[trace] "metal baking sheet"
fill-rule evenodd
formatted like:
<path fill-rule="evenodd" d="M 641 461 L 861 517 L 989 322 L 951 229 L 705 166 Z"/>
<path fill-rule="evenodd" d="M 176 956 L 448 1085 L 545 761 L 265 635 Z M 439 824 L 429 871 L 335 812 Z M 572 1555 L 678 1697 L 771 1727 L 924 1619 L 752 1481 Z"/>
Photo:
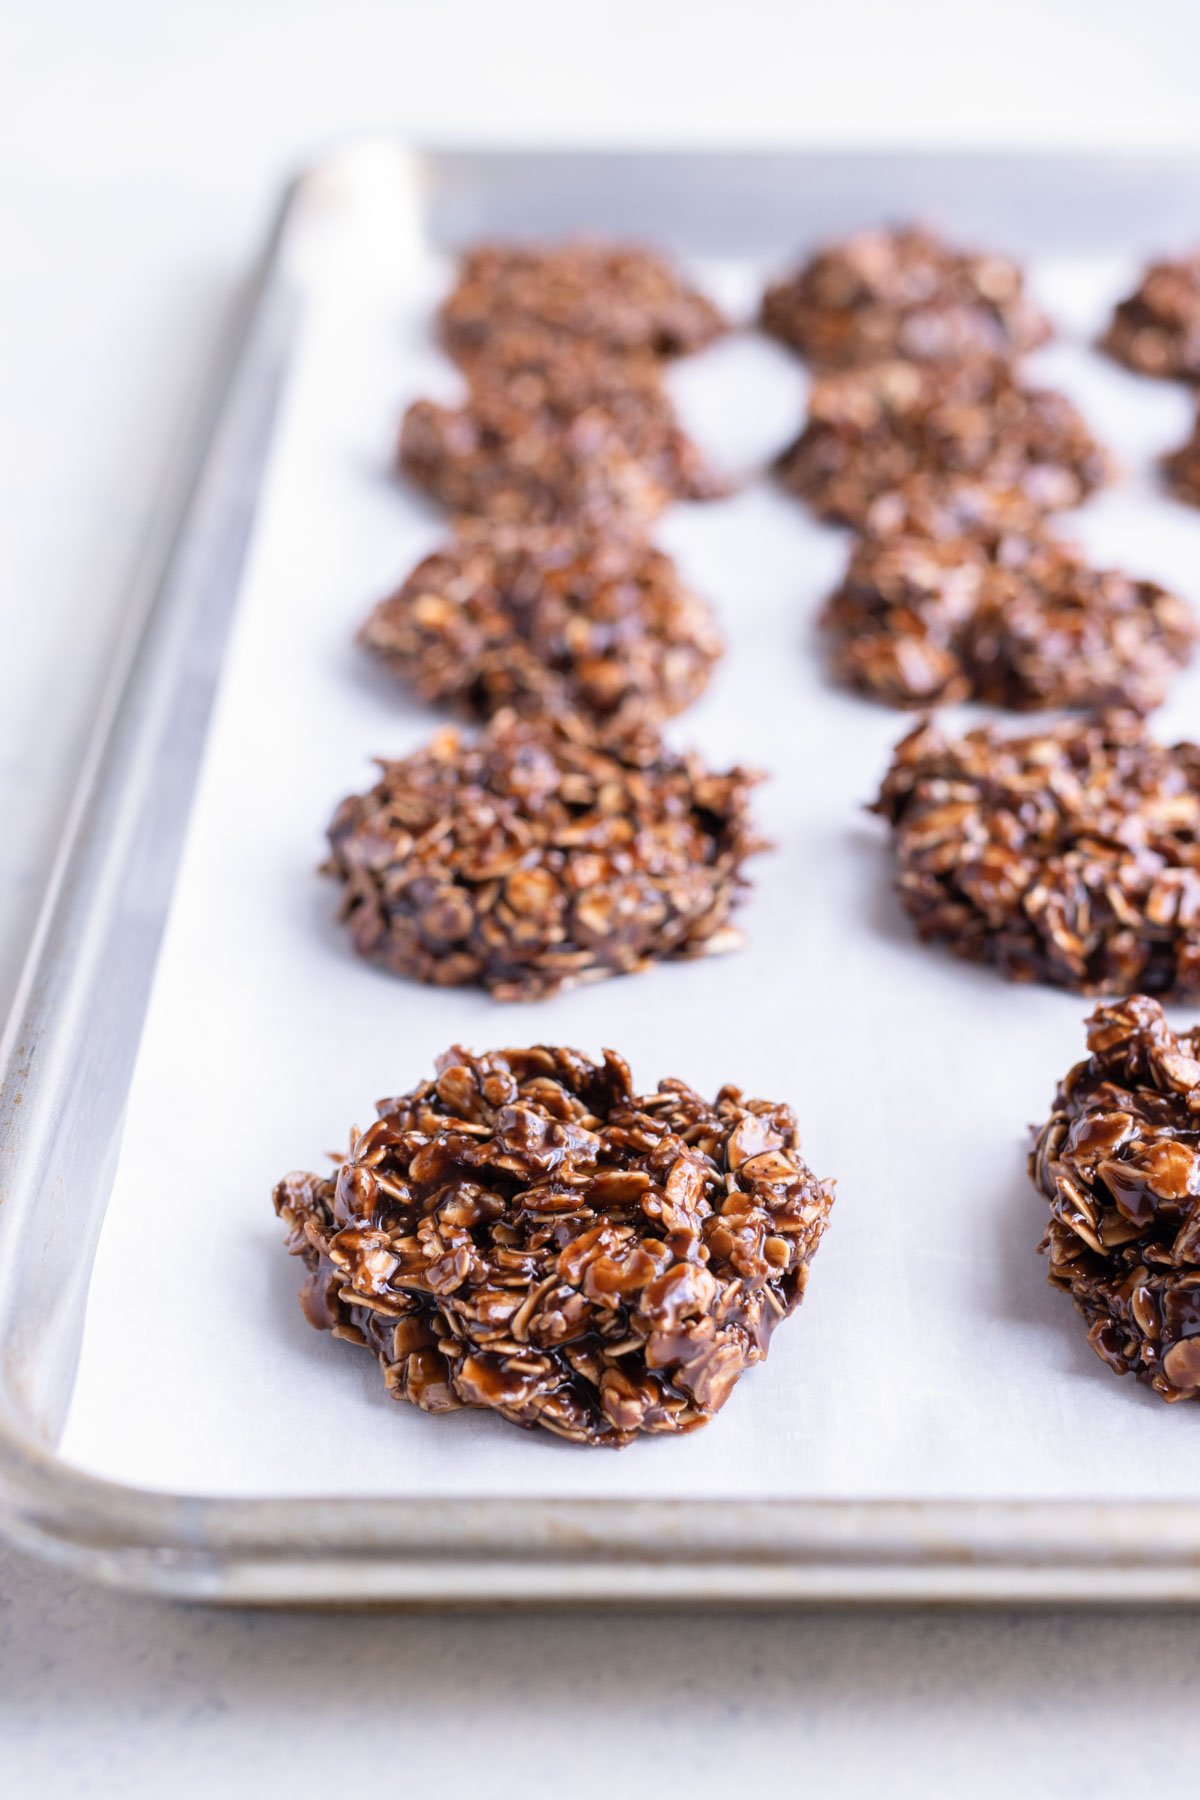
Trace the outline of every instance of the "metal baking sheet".
<path fill-rule="evenodd" d="M 863 814 L 905 721 L 828 686 L 813 621 L 847 546 L 772 487 L 763 468 L 802 416 L 804 378 L 795 361 L 748 330 L 673 375 L 684 417 L 743 486 L 730 502 L 672 510 L 657 533 L 715 608 L 730 649 L 708 697 L 670 730 L 673 741 L 769 770 L 759 811 L 778 848 L 757 865 L 744 951 L 518 1007 L 401 984 L 355 962 L 331 919 L 335 895 L 315 874 L 323 824 L 340 794 L 369 780 L 369 756 L 413 748 L 436 724 L 353 649 L 360 614 L 440 536 L 441 520 L 386 474 L 394 421 L 410 397 L 456 391 L 428 325 L 453 246 L 481 232 L 635 231 L 677 248 L 735 313 L 748 318 L 763 275 L 828 231 L 913 212 L 1026 255 L 1061 338 L 1032 368 L 1072 392 L 1126 466 L 1121 484 L 1063 525 L 1096 553 L 1200 596 L 1200 519 L 1157 493 L 1152 461 L 1188 424 L 1187 396 L 1106 365 L 1089 344 L 1144 252 L 1181 242 L 1200 182 L 1180 165 L 680 156 L 416 156 L 377 142 L 336 157 L 296 185 L 266 259 L 248 336 L 181 529 L 146 597 L 10 1037 L 5 1081 L 0 1482 L 12 1534 L 116 1580 L 213 1598 L 972 1597 L 1184 1598 L 1200 1594 L 1200 1446 L 1189 1415 L 1105 1374 L 1034 1254 L 1042 1213 L 1023 1175 L 1024 1133 L 1081 1047 L 1086 1002 L 1020 988 L 917 947 L 893 900 L 883 831 Z M 436 1421 L 387 1401 L 371 1361 L 305 1327 L 268 1193 L 286 1167 L 315 1166 L 377 1095 L 412 1085 L 443 1046 L 541 1040 L 621 1048 L 646 1086 L 674 1073 L 709 1091 L 728 1079 L 797 1106 L 808 1159 L 840 1192 L 805 1304 L 712 1427 L 688 1438 L 593 1455 L 472 1413 Z M 1188 676 L 1158 719 L 1166 735 L 1196 730 L 1200 674 Z"/>

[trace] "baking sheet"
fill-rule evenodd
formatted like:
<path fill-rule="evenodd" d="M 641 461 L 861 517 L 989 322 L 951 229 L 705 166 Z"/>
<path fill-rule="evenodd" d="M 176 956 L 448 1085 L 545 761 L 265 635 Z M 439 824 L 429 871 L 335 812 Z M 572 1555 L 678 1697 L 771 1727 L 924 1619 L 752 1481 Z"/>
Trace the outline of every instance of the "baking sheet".
<path fill-rule="evenodd" d="M 1198 1497 L 1200 1442 L 1193 1416 L 1105 1373 L 1034 1253 L 1044 1210 L 1024 1178 L 1025 1126 L 1044 1115 L 1058 1075 L 1080 1053 L 1086 1001 L 1018 987 L 917 946 L 894 901 L 883 827 L 863 814 L 905 719 L 828 686 L 813 622 L 847 545 L 761 477 L 761 464 L 796 428 L 805 384 L 797 363 L 752 333 L 717 346 L 673 377 L 685 415 L 716 458 L 751 478 L 732 501 L 673 510 L 658 535 L 714 605 L 730 646 L 709 695 L 670 731 L 717 762 L 741 760 L 772 771 L 758 810 L 779 848 L 757 864 L 741 954 L 605 983 L 524 1008 L 398 982 L 356 961 L 333 919 L 337 891 L 315 874 L 325 821 L 342 793 L 370 781 L 369 755 L 415 748 L 437 721 L 355 651 L 351 636 L 364 611 L 442 535 L 439 517 L 385 473 L 395 421 L 407 398 L 456 390 L 427 326 L 445 271 L 377 222 L 348 241 L 333 234 L 305 267 L 307 306 L 130 1100 L 118 1173 L 93 1277 L 79 1371 L 60 1451 L 70 1462 L 123 1481 L 189 1493 L 604 1496 Z M 620 1048 L 645 1087 L 672 1073 L 709 1092 L 727 1080 L 797 1106 L 808 1160 L 840 1193 L 804 1305 L 708 1430 L 604 1456 L 467 1412 L 434 1420 L 388 1400 L 372 1359 L 305 1326 L 296 1303 L 301 1266 L 283 1253 L 269 1191 L 287 1168 L 318 1167 L 379 1096 L 414 1084 L 453 1040 L 479 1047 L 538 1040 Z M 1066 525 L 1096 552 L 1200 597 L 1200 518 L 1154 492 L 1150 461 L 1187 428 L 1187 397 L 1106 365 L 1086 342 L 1132 271 L 1113 260 L 1039 263 L 1034 285 L 1070 337 L 1034 360 L 1037 373 L 1071 390 L 1128 466 L 1126 481 Z M 699 273 L 746 314 L 764 271 L 750 264 L 710 264 Z M 1197 730 L 1200 672 L 1192 672 L 1157 719 L 1164 735 Z"/>

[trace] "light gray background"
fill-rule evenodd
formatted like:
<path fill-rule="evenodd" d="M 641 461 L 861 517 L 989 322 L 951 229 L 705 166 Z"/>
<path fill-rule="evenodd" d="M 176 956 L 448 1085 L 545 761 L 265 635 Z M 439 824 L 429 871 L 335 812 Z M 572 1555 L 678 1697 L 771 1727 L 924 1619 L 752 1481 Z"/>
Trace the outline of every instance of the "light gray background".
<path fill-rule="evenodd" d="M 165 451 L 203 377 L 233 289 L 280 176 L 313 146 L 369 123 L 459 140 L 851 142 L 1199 146 L 1200 10 L 1186 0 L 977 2 L 862 0 L 833 9 L 785 1 L 575 0 L 206 0 L 7 0 L 0 8 L 0 200 L 7 253 L 0 312 L 0 1007 L 6 1005 Z M 0 1554 L 0 1778 L 14 1795 L 317 1795 L 372 1774 L 489 1796 L 663 1792 L 688 1780 L 702 1796 L 767 1780 L 837 1792 L 1094 1795 L 1135 1788 L 1148 1767 L 1184 1769 L 1198 1746 L 1196 1621 L 1189 1615 L 849 1615 L 359 1620 L 206 1616 L 84 1590 L 57 1573 Z"/>

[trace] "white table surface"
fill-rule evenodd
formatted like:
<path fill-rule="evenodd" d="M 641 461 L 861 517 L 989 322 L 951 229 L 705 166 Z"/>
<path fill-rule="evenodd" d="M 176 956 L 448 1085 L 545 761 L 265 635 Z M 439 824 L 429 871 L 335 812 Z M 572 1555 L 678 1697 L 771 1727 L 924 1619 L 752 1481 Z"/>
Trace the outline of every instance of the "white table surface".
<path fill-rule="evenodd" d="M 232 292 L 281 177 L 316 146 L 374 124 L 442 140 L 1200 146 L 1200 11 L 1191 0 L 1094 0 L 1085 11 L 1071 0 L 861 0 L 835 8 L 778 0 L 338 0 L 0 0 L 0 211 L 7 252 L 0 311 L 0 1015 L 8 1002 L 165 454 L 206 371 Z M 843 1794 L 1094 1795 L 1135 1790 L 1200 1749 L 1200 1633 L 1194 1615 L 949 1613 L 366 1619 L 205 1614 L 107 1594 L 0 1551 L 0 1789 L 14 1795 L 322 1795 L 368 1776 L 490 1796 L 668 1792 L 687 1779 L 700 1797 L 775 1781 Z"/>

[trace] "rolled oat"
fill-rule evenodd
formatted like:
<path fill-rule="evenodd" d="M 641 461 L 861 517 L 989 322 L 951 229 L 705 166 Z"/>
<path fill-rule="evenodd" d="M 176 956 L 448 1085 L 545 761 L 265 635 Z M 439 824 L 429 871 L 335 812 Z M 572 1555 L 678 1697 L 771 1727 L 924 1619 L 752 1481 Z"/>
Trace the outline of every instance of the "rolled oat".
<path fill-rule="evenodd" d="M 636 245 L 581 239 L 554 246 L 487 242 L 468 251 L 461 261 L 457 283 L 438 314 L 444 343 L 455 357 L 475 355 L 498 331 L 531 326 L 572 339 L 589 341 L 620 353 L 643 352 L 662 357 L 687 354 L 703 348 L 725 329 L 725 322 L 713 302 L 687 282 L 661 254 Z"/>

